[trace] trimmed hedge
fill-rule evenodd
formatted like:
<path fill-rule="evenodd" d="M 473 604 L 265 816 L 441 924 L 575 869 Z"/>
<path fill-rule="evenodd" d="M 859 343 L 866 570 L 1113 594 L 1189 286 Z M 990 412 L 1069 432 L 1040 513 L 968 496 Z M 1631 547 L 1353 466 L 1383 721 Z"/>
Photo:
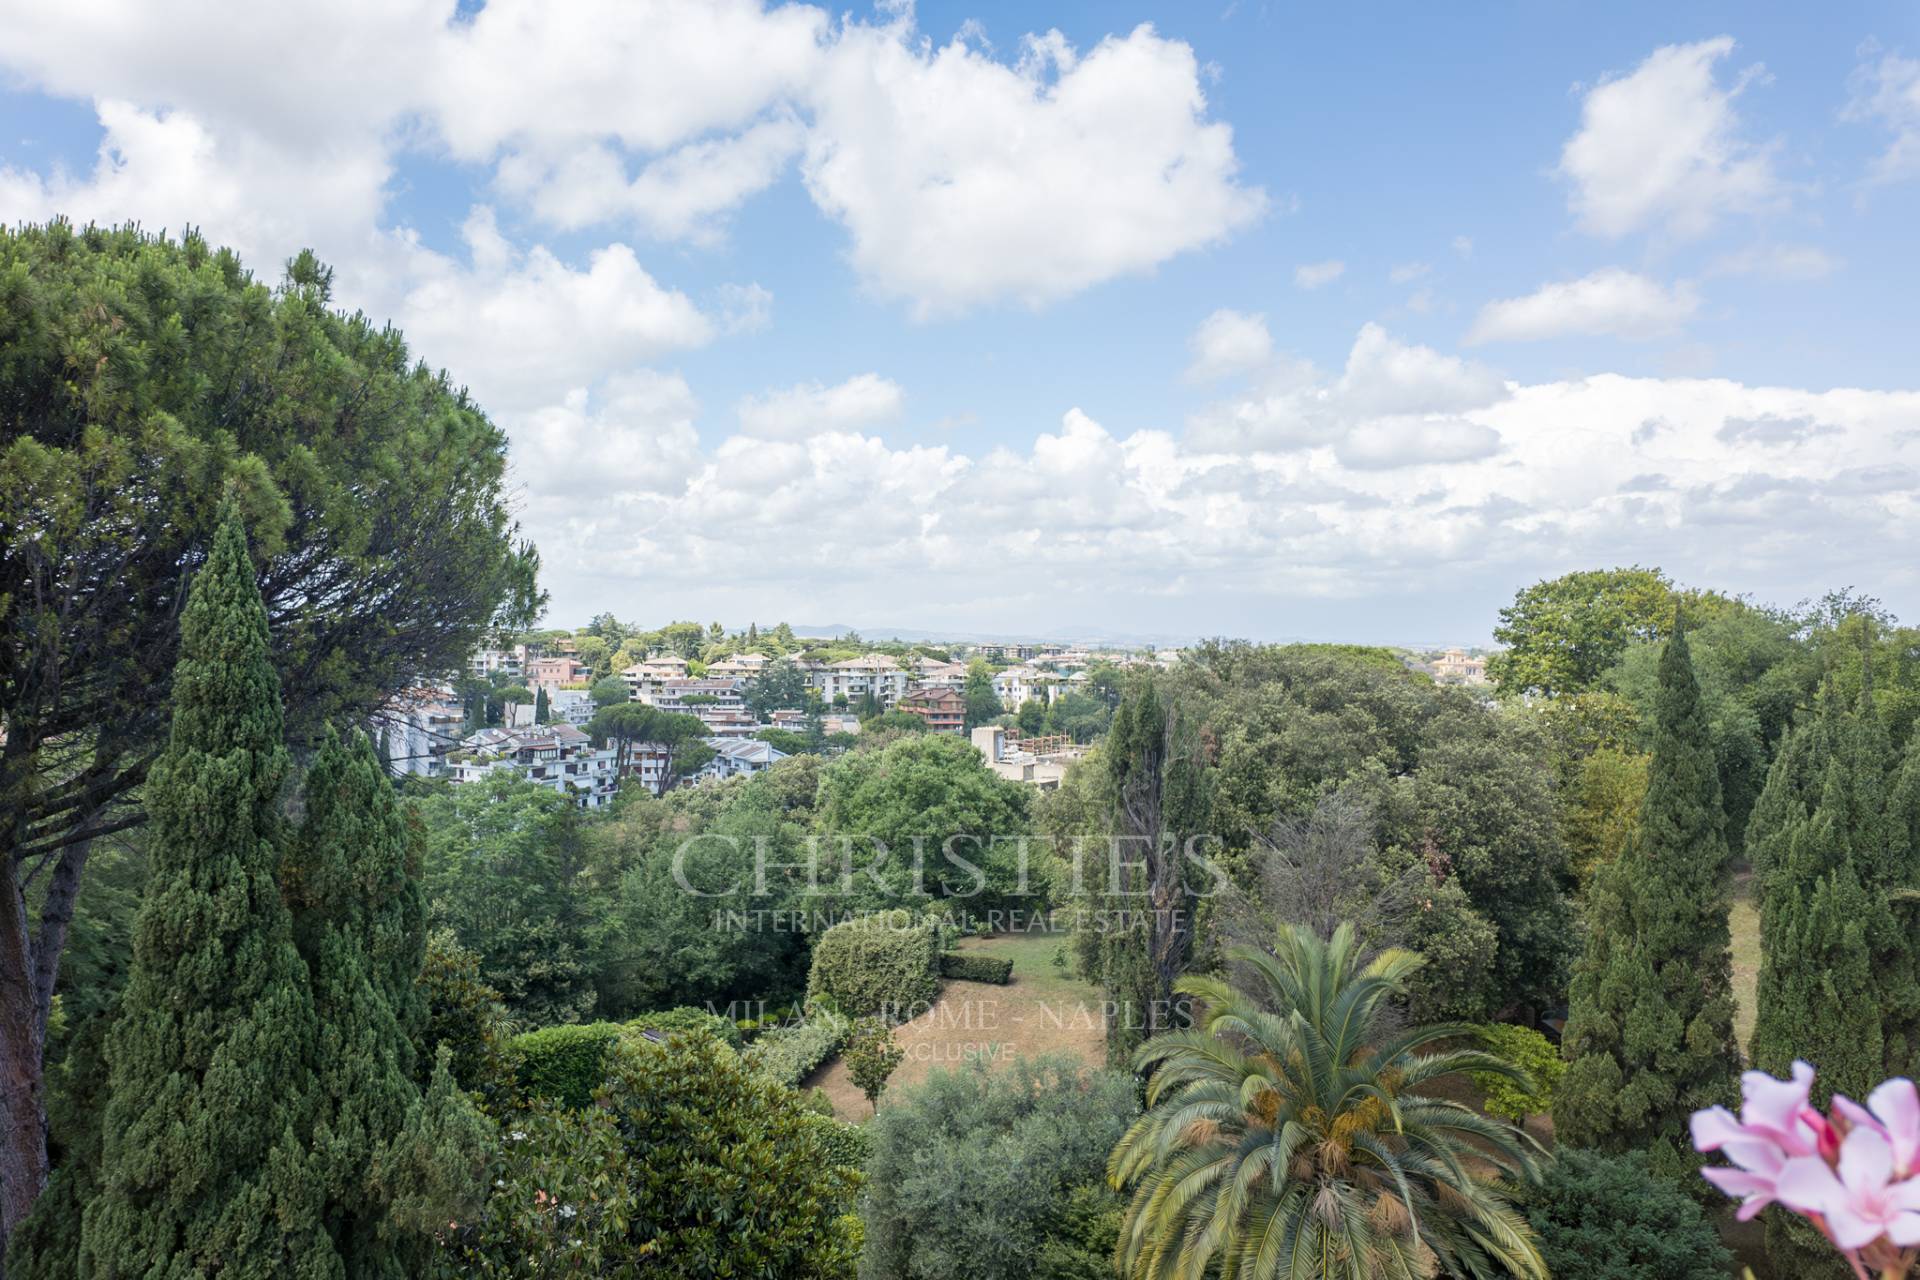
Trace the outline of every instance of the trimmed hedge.
<path fill-rule="evenodd" d="M 808 989 L 809 998 L 826 997 L 844 1014 L 855 1017 L 879 1014 L 902 1021 L 932 1003 L 938 993 L 941 939 L 937 922 L 915 919 L 905 911 L 884 912 L 837 924 L 822 935 L 814 949 Z"/>
<path fill-rule="evenodd" d="M 741 1042 L 739 1031 L 730 1020 L 688 1006 L 645 1013 L 625 1024 L 609 1022 L 556 1025 L 515 1036 L 509 1043 L 519 1087 L 528 1098 L 548 1098 L 577 1109 L 592 1103 L 592 1095 L 604 1080 L 607 1054 L 611 1045 L 622 1037 L 650 1030 L 666 1036 L 704 1032 L 737 1050 Z"/>
<path fill-rule="evenodd" d="M 615 1022 L 550 1026 L 514 1037 L 508 1047 L 515 1061 L 517 1082 L 527 1097 L 551 1099 L 571 1108 L 587 1107 L 604 1078 L 606 1058 L 609 1048 L 627 1028 Z"/>
<path fill-rule="evenodd" d="M 636 1032 L 650 1030 L 666 1035 L 704 1030 L 737 1050 L 742 1045 L 742 1036 L 739 1026 L 732 1020 L 691 1007 L 683 1006 L 670 1009 L 653 1011 L 639 1014 L 626 1025 Z"/>
<path fill-rule="evenodd" d="M 751 1067 L 786 1085 L 797 1087 L 808 1075 L 837 1051 L 846 1038 L 850 1025 L 849 1019 L 825 1012 L 817 1012 L 804 1023 L 765 1031 L 746 1048 L 743 1057 Z"/>
<path fill-rule="evenodd" d="M 863 1170 L 872 1148 L 871 1136 L 864 1127 L 844 1122 L 831 1115 L 809 1114 L 807 1123 L 817 1134 L 829 1162 L 834 1166 L 859 1171 Z"/>
<path fill-rule="evenodd" d="M 940 975 L 945 978 L 1003 985 L 1011 982 L 1013 961 L 1009 958 L 964 952 L 944 952 L 940 957 Z"/>

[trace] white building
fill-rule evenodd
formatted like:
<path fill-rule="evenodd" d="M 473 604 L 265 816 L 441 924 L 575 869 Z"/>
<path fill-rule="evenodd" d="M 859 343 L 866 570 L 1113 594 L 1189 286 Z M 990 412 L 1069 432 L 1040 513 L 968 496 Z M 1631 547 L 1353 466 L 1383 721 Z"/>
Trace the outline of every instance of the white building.
<path fill-rule="evenodd" d="M 388 747 L 388 770 L 396 775 L 437 776 L 443 771 L 443 759 L 457 741 L 466 715 L 452 689 L 425 685 L 402 690 L 375 716 L 371 731 L 377 745 L 383 739 Z"/>
<path fill-rule="evenodd" d="M 858 704 L 871 693 L 882 706 L 889 706 L 908 691 L 911 680 L 910 673 L 887 654 L 870 653 L 863 656 L 829 664 L 809 674 L 810 682 L 820 689 L 823 701 L 830 705 L 842 700 L 847 705 Z"/>
<path fill-rule="evenodd" d="M 927 690 L 946 688 L 963 691 L 968 673 L 968 664 L 953 662 L 943 663 L 931 658 L 922 657 L 916 660 L 913 681 L 914 688 Z"/>
<path fill-rule="evenodd" d="M 750 738 L 717 737 L 706 740 L 716 755 L 695 775 L 702 780 L 716 780 L 762 772 L 779 760 L 787 758 L 787 754 L 776 749 L 770 743 Z"/>
<path fill-rule="evenodd" d="M 600 808 L 610 802 L 616 790 L 615 753 L 611 748 L 595 750 L 586 734 L 571 724 L 551 724 L 517 729 L 488 728 L 469 736 L 447 758 L 447 768 L 454 784 L 472 783 L 502 771 L 551 789 L 574 800 L 582 808 Z"/>
<path fill-rule="evenodd" d="M 744 703 L 744 680 L 737 678 L 682 678 L 667 679 L 647 684 L 637 699 L 662 711 L 694 715 L 717 734 L 735 735 L 751 728 L 756 722 Z"/>
<path fill-rule="evenodd" d="M 1057 676 L 1041 672 L 1029 666 L 1009 667 L 993 675 L 994 692 L 1007 712 L 1015 711 L 1027 701 L 1038 700 L 1050 703 L 1057 694 L 1059 687 Z"/>
<path fill-rule="evenodd" d="M 621 670 L 620 675 L 628 686 L 630 699 L 637 701 L 648 701 L 647 694 L 664 681 L 688 678 L 688 666 L 684 659 L 668 656 L 653 656 Z"/>
<path fill-rule="evenodd" d="M 772 660 L 765 655 L 749 653 L 736 653 L 725 659 L 709 664 L 706 675 L 713 678 L 750 678 L 763 672 Z"/>
<path fill-rule="evenodd" d="M 553 689 L 549 694 L 549 719 L 583 727 L 589 723 L 598 709 L 586 689 Z"/>
<path fill-rule="evenodd" d="M 482 648 L 474 652 L 469 662 L 469 671 L 477 678 L 485 679 L 495 674 L 514 676 L 521 673 L 524 646 L 511 649 Z"/>

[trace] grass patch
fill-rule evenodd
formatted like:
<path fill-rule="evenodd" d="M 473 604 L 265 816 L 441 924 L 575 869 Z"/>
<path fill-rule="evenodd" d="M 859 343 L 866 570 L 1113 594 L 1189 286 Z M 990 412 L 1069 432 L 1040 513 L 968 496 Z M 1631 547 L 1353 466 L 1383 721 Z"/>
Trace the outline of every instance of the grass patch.
<path fill-rule="evenodd" d="M 1743 872 L 1735 877 L 1730 921 L 1733 995 L 1736 1001 L 1735 1027 L 1736 1041 L 1745 1055 L 1757 1018 L 1757 981 L 1761 960 L 1760 921 L 1750 873 Z"/>

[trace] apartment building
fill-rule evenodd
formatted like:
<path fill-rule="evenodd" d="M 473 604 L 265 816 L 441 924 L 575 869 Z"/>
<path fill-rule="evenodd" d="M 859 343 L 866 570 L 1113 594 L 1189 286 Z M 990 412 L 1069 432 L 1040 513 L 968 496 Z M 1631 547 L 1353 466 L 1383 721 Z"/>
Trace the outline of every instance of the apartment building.
<path fill-rule="evenodd" d="M 544 686 L 550 691 L 569 685 L 584 684 L 591 680 L 591 669 L 573 657 L 557 655 L 529 659 L 524 665 L 524 681 L 527 687 L 537 690 Z"/>
<path fill-rule="evenodd" d="M 760 773 L 778 761 L 787 758 L 787 753 L 780 751 L 767 742 L 751 738 L 729 737 L 716 737 L 706 740 L 716 754 L 695 776 L 701 780 L 717 780 Z"/>
<path fill-rule="evenodd" d="M 843 701 L 848 705 L 858 704 L 870 694 L 883 706 L 890 706 L 907 693 L 911 682 L 910 673 L 891 657 L 883 654 L 871 653 L 826 665 L 808 673 L 810 682 L 820 689 L 823 701 L 830 705 Z"/>
<path fill-rule="evenodd" d="M 375 716 L 369 730 L 376 743 L 385 742 L 388 752 L 387 763 L 390 774 L 437 777 L 443 770 L 443 759 L 456 743 L 465 719 L 465 711 L 452 689 L 423 684 L 399 691 Z"/>
<path fill-rule="evenodd" d="M 1450 648 L 1432 661 L 1433 675 L 1438 683 L 1470 685 L 1483 685 L 1488 683 L 1485 658 L 1469 654 L 1461 648 Z"/>
<path fill-rule="evenodd" d="M 511 676 L 519 676 L 524 656 L 524 646 L 517 646 L 512 649 L 483 648 L 475 651 L 469 661 L 469 671 L 476 678 L 485 679 L 497 674 Z"/>
<path fill-rule="evenodd" d="M 966 703 L 964 693 L 951 687 L 931 688 L 923 687 L 908 694 L 897 702 L 896 709 L 922 718 L 930 731 L 960 734 L 964 730 Z"/>
<path fill-rule="evenodd" d="M 508 773 L 566 795 L 582 808 L 601 808 L 610 802 L 617 788 L 614 751 L 610 748 L 595 750 L 586 734 L 571 724 L 552 724 L 517 728 L 487 728 L 469 736 L 446 758 L 447 772 L 455 785 L 481 781 L 497 773 Z"/>
<path fill-rule="evenodd" d="M 685 660 L 677 657 L 655 655 L 623 669 L 619 674 L 628 686 L 630 699 L 637 701 L 648 701 L 650 693 L 664 681 L 688 678 L 688 665 Z"/>

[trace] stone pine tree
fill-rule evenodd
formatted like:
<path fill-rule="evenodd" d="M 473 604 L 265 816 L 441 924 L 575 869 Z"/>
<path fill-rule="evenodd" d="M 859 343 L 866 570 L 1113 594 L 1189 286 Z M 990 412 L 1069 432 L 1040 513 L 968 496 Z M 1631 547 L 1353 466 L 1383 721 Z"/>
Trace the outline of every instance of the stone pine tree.
<path fill-rule="evenodd" d="M 412 838 L 395 795 L 366 736 L 356 731 L 346 743 L 329 731 L 306 774 L 304 820 L 285 866 L 284 889 L 292 908 L 295 942 L 309 970 L 319 1033 L 314 1052 L 314 1159 L 325 1197 L 322 1219 L 352 1277 L 398 1278 L 421 1273 L 431 1246 L 429 1237 L 405 1230 L 394 1220 L 393 1205 L 417 1171 L 396 1174 L 396 1135 L 423 1130 L 423 1097 L 417 1085 L 412 1037 L 424 1031 L 425 1009 L 417 983 L 425 953 L 425 915 Z M 463 1163 L 471 1181 L 482 1155 L 429 1141 L 427 1147 L 445 1146 L 455 1169 L 433 1182 L 456 1182 Z"/>
<path fill-rule="evenodd" d="M 1700 1164 L 1688 1141 L 1688 1117 L 1698 1108 L 1735 1099 L 1740 1057 L 1732 1029 L 1728 845 L 1709 724 L 1694 674 L 1683 629 L 1677 624 L 1661 655 L 1653 750 L 1638 831 L 1620 857 L 1597 876 L 1590 900 L 1588 941 L 1574 975 L 1564 1051 L 1570 1065 L 1553 1106 L 1558 1138 L 1564 1143 L 1612 1151 L 1645 1150 L 1658 1171 L 1682 1179 Z"/>
<path fill-rule="evenodd" d="M 1913 834 L 1906 778 L 1868 694 L 1851 706 L 1831 687 L 1823 692 L 1815 719 L 1775 761 L 1749 845 L 1760 874 L 1762 955 L 1752 1056 L 1755 1067 L 1784 1076 L 1796 1058 L 1815 1064 L 1821 1101 L 1836 1091 L 1859 1098 L 1889 1075 L 1912 1075 L 1920 1065 L 1920 973 L 1912 940 Z M 1768 1217 L 1768 1248 L 1778 1270 L 1795 1276 L 1845 1275 L 1816 1231 L 1786 1214 Z"/>
<path fill-rule="evenodd" d="M 269 657 L 267 620 L 240 522 L 229 511 L 184 606 L 169 739 L 146 782 L 149 879 L 134 930 L 128 985 L 105 1051 L 109 1065 L 99 1192 L 83 1213 L 80 1274 L 100 1278 L 209 1276 L 340 1277 L 345 1270 L 320 1220 L 321 1196 L 309 1153 L 310 1069 L 317 1029 L 308 983 L 279 884 L 281 790 L 288 770 L 278 679 Z"/>

